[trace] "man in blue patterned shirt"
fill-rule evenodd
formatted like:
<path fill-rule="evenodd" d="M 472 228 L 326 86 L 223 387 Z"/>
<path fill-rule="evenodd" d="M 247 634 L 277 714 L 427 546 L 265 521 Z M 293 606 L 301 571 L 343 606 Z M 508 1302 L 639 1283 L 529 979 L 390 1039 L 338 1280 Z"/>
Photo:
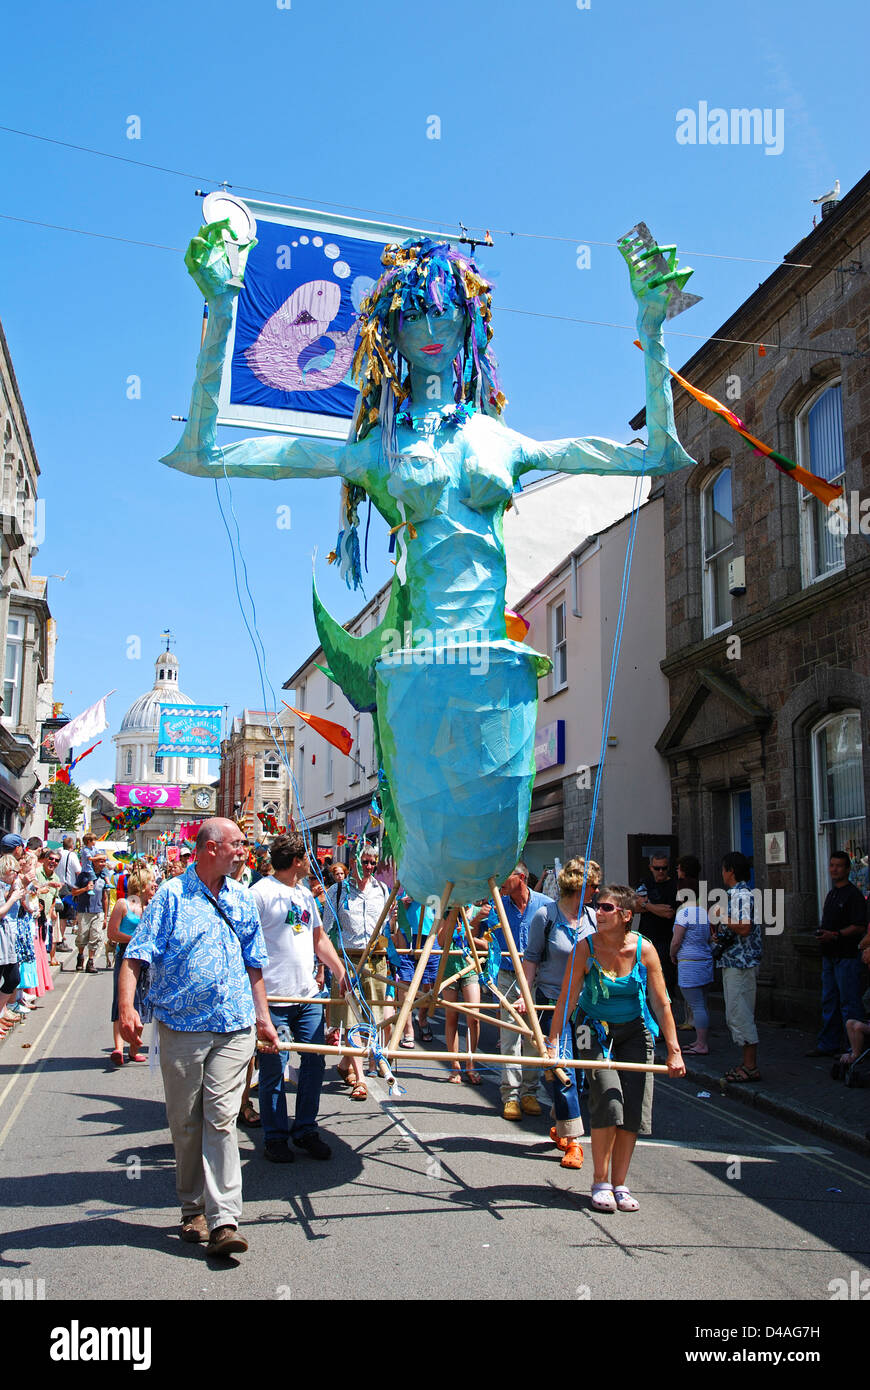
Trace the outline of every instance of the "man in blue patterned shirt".
<path fill-rule="evenodd" d="M 242 1210 L 242 1184 L 236 1125 L 248 1067 L 258 1037 L 274 1051 L 279 1039 L 269 1014 L 261 970 L 268 960 L 256 907 L 250 893 L 230 877 L 246 853 L 244 835 L 233 821 L 212 818 L 202 824 L 196 841 L 197 861 L 182 876 L 163 882 L 126 949 L 119 979 L 119 1011 L 122 1036 L 138 1050 L 143 1025 L 134 1005 L 134 993 L 143 964 L 151 967 L 147 1000 L 158 1023 L 160 1056 L 169 1124 L 176 1156 L 176 1186 L 182 1209 L 181 1239 L 195 1244 L 208 1236 L 207 1253 L 224 1256 L 247 1250 L 247 1242 L 237 1229 Z"/>
<path fill-rule="evenodd" d="M 754 894 L 749 885 L 751 867 L 747 858 L 738 851 L 731 851 L 722 858 L 722 877 L 728 899 L 727 908 L 711 907 L 708 914 L 710 924 L 716 931 L 719 943 L 726 947 L 720 959 L 727 1025 L 735 1043 L 742 1046 L 742 1062 L 724 1074 L 726 1080 L 739 1083 L 755 1082 L 761 1079 L 757 1064 L 758 1033 L 755 1021 L 756 979 L 762 952 L 761 924 L 756 920 Z"/>

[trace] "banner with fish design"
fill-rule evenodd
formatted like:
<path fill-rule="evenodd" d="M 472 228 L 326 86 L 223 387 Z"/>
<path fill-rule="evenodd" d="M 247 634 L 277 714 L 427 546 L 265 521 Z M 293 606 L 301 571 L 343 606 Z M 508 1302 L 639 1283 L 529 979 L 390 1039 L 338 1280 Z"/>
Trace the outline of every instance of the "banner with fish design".
<path fill-rule="evenodd" d="M 256 241 L 245 263 L 243 290 L 238 294 L 220 396 L 218 423 L 345 439 L 358 395 L 351 377 L 351 364 L 359 342 L 357 323 L 360 304 L 382 273 L 381 257 L 386 244 L 404 241 L 413 230 L 241 199 L 256 220 Z"/>
<path fill-rule="evenodd" d="M 222 707 L 161 704 L 156 752 L 157 756 L 220 757 Z"/>

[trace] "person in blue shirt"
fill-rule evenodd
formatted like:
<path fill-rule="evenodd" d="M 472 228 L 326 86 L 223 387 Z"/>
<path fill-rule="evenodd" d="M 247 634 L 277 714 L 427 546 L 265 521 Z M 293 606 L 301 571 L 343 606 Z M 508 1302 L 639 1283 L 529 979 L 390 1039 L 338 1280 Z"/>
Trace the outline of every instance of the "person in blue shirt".
<path fill-rule="evenodd" d="M 520 958 L 524 955 L 533 918 L 539 909 L 553 907 L 554 900 L 528 888 L 529 870 L 521 860 L 500 887 L 505 912 Z M 504 1119 L 518 1121 L 525 1116 L 538 1116 L 543 1112 L 535 1093 L 541 1078 L 537 1068 L 523 1068 L 519 1062 L 503 1065 L 500 1089 Z M 486 923 L 502 955 L 497 981 L 497 988 L 520 1014 L 525 1013 L 525 1006 L 517 984 L 512 962 L 494 907 Z M 500 1054 L 514 1057 L 538 1055 L 532 1039 L 516 1032 L 500 1029 Z M 512 1022 L 510 1014 L 502 1007 L 500 1014 L 502 1022 Z"/>
<path fill-rule="evenodd" d="M 161 885 L 128 944 L 119 977 L 119 1011 L 122 1036 L 138 1053 L 143 1025 L 134 1005 L 134 993 L 143 964 L 151 967 L 147 1001 L 158 1024 L 161 1069 L 176 1160 L 176 1186 L 182 1210 L 181 1239 L 195 1244 L 208 1236 L 207 1253 L 224 1256 L 247 1250 L 247 1242 L 237 1229 L 242 1210 L 242 1186 L 236 1124 L 248 1066 L 258 1037 L 273 1052 L 280 1041 L 269 1013 L 262 971 L 268 960 L 256 906 L 250 893 L 231 877 L 247 853 L 244 835 L 235 823 L 222 818 L 204 821 L 196 841 L 197 861 L 184 874 Z"/>

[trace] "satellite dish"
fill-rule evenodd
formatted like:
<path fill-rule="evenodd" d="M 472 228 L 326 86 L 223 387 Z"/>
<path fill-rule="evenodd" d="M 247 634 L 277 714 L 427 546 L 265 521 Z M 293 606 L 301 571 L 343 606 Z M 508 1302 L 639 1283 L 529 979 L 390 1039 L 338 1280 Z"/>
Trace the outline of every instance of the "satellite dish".
<path fill-rule="evenodd" d="M 206 224 L 218 221 L 229 220 L 230 227 L 242 245 L 250 243 L 256 236 L 256 222 L 248 208 L 241 200 L 223 190 L 218 190 L 207 195 L 203 202 L 203 219 Z"/>

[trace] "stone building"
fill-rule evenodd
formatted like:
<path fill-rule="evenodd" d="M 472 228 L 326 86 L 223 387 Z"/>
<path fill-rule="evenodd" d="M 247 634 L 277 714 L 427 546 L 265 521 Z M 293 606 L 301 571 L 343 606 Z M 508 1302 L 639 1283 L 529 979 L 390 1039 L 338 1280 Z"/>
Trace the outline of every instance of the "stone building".
<path fill-rule="evenodd" d="M 244 822 L 248 833 L 258 839 L 265 838 L 259 812 L 274 816 L 278 825 L 289 825 L 293 810 L 292 784 L 284 763 L 285 755 L 292 767 L 293 731 L 287 710 L 276 722 L 281 729 L 276 750 L 272 729 L 275 724 L 275 715 L 266 711 L 245 709 L 233 721 L 229 737 L 222 741 L 217 815 Z"/>
<path fill-rule="evenodd" d="M 0 632 L 4 633 L 3 693 L 0 720 L 0 828 L 44 837 L 50 792 L 48 785 L 53 764 L 41 758 L 41 724 L 52 716 L 55 627 L 47 601 L 47 580 L 32 574 L 32 562 L 42 538 L 42 506 L 36 495 L 40 470 L 6 339 L 0 326 L 0 437 L 2 441 L 2 477 L 0 481 Z"/>
<path fill-rule="evenodd" d="M 724 422 L 676 387 L 675 412 L 679 438 L 697 465 L 663 480 L 667 651 L 662 667 L 670 686 L 670 717 L 663 729 L 649 731 L 670 766 L 674 827 L 681 851 L 698 853 L 711 888 L 720 886 L 719 861 L 726 850 L 740 848 L 753 860 L 756 887 L 770 891 L 763 962 L 759 978 L 759 1007 L 773 1017 L 816 1019 L 821 965 L 813 933 L 829 883 L 829 851 L 844 847 L 853 858 L 853 876 L 866 890 L 868 778 L 870 774 L 870 482 L 870 174 L 839 202 L 688 362 L 680 374 L 731 407 L 753 434 L 792 460 L 846 489 L 845 523 L 749 446 Z"/>

